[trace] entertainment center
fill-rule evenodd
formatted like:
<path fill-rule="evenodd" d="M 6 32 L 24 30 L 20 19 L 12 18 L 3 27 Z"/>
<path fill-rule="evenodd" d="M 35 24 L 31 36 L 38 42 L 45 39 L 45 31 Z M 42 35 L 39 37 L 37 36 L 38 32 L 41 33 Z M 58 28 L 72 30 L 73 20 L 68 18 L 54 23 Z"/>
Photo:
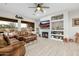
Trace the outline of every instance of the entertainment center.
<path fill-rule="evenodd" d="M 48 34 L 46 36 L 48 35 L 48 37 L 45 37 L 47 38 L 59 41 L 63 41 L 65 32 L 63 31 L 65 31 L 64 28 L 66 28 L 64 24 L 66 23 L 64 23 L 65 21 L 64 22 L 65 18 L 66 20 L 65 15 L 67 16 L 66 12 L 65 14 L 63 13 L 58 13 L 54 15 L 50 15 L 49 17 L 43 17 L 45 18 L 40 19 L 40 29 L 39 27 L 40 31 L 40 34 L 42 38 L 43 36 L 45 39 L 44 35 L 44 33 L 42 37 L 42 34 L 43 32 L 48 32 Z M 47 18 L 48 20 L 45 19 Z"/>

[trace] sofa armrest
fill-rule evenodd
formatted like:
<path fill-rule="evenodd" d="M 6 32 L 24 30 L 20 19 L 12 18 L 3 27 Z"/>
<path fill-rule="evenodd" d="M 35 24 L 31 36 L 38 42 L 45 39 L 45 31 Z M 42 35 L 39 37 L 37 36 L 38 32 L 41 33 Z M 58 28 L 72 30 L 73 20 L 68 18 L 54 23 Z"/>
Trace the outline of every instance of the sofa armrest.
<path fill-rule="evenodd" d="M 3 48 L 0 48 L 0 54 L 4 53 L 8 53 L 14 50 L 15 50 L 20 47 L 24 45 L 25 43 L 23 41 L 19 41 L 15 43 L 10 45 Z"/>

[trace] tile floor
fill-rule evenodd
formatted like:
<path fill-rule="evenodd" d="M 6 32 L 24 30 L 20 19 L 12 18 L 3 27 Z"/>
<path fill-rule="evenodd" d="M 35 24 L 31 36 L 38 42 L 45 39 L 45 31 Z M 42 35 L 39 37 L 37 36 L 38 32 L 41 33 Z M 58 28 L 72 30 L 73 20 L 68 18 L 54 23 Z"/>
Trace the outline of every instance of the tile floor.
<path fill-rule="evenodd" d="M 26 54 L 29 56 L 79 56 L 79 44 L 74 42 L 65 43 L 61 41 L 57 41 L 43 38 L 38 38 L 38 41 L 33 42 L 27 46 L 26 44 L 26 51 L 27 49 Z"/>

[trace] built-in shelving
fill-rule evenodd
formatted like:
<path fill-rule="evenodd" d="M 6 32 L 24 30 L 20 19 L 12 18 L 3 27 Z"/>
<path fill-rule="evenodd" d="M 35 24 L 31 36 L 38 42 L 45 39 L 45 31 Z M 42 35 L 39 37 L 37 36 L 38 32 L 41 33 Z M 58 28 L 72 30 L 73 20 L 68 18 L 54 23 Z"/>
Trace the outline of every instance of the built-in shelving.
<path fill-rule="evenodd" d="M 53 35 L 58 36 L 63 36 L 65 35 L 57 34 L 51 34 L 53 37 Z"/>
<path fill-rule="evenodd" d="M 63 40 L 55 38 L 50 38 L 57 41 L 63 41 Z"/>
<path fill-rule="evenodd" d="M 46 19 L 48 18 L 43 18 L 42 20 L 41 18 L 40 25 L 40 35 L 42 36 L 43 31 L 44 32 L 48 32 L 48 38 L 59 41 L 63 41 L 64 35 L 64 21 L 65 17 L 64 19 L 64 13 L 62 14 L 58 14 L 54 16 L 50 17 L 52 18 L 48 20 L 50 21 L 46 20 L 44 19 Z M 45 20 L 43 22 L 43 19 Z"/>
<path fill-rule="evenodd" d="M 64 19 L 61 19 L 57 20 L 51 20 L 51 22 L 53 22 L 64 21 Z"/>
<path fill-rule="evenodd" d="M 51 21 L 51 38 L 55 40 L 57 40 L 60 41 L 58 40 L 62 41 L 64 37 L 64 17 L 63 16 L 65 15 L 61 14 L 60 15 L 52 16 Z"/>
<path fill-rule="evenodd" d="M 53 31 L 65 31 L 63 30 L 50 30 Z"/>

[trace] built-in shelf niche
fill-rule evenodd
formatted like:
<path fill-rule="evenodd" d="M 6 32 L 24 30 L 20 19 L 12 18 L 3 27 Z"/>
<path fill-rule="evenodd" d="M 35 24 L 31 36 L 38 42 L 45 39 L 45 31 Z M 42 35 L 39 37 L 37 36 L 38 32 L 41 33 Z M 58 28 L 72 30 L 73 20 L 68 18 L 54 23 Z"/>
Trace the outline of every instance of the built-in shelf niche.
<path fill-rule="evenodd" d="M 51 34 L 52 38 L 59 39 L 63 40 L 64 32 L 62 31 L 52 31 Z"/>
<path fill-rule="evenodd" d="M 56 20 L 63 19 L 63 14 L 59 14 L 61 15 L 52 16 L 51 19 L 52 20 Z"/>
<path fill-rule="evenodd" d="M 63 26 L 63 21 L 55 21 L 57 22 L 52 22 L 51 27 L 52 25 L 52 30 L 63 30 L 64 29 Z"/>
<path fill-rule="evenodd" d="M 52 31 L 51 34 L 56 34 L 63 35 L 64 34 L 63 31 Z"/>

